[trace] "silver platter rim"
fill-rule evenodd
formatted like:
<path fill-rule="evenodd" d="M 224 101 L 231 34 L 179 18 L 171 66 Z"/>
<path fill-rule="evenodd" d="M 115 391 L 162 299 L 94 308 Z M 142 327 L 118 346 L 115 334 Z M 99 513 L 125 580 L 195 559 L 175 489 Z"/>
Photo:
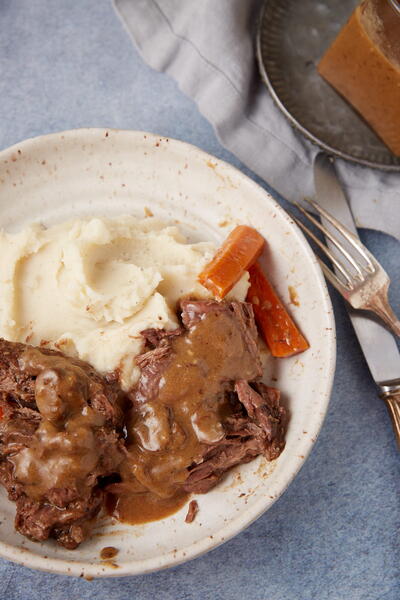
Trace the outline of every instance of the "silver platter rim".
<path fill-rule="evenodd" d="M 390 172 L 400 172 L 400 165 L 390 165 L 376 162 L 354 156 L 331 146 L 316 136 L 305 127 L 291 114 L 277 94 L 269 76 L 263 60 L 261 45 L 261 40 L 264 23 L 264 18 L 267 11 L 269 2 L 265 0 L 260 12 L 256 29 L 256 56 L 261 77 L 268 89 L 275 103 L 294 128 L 301 132 L 305 137 L 329 154 L 360 165 Z"/>

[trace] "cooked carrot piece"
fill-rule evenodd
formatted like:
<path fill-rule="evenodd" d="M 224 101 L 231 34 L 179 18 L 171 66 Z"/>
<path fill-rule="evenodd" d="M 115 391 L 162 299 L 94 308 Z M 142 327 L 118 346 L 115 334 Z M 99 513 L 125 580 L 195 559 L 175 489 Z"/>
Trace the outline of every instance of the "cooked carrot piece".
<path fill-rule="evenodd" d="M 310 347 L 308 343 L 295 324 L 264 274 L 258 262 L 249 269 L 250 277 L 250 286 L 247 296 L 247 301 L 252 303 L 257 324 L 271 352 L 274 357 L 288 357 L 304 351 Z"/>
<path fill-rule="evenodd" d="M 201 284 L 214 294 L 217 299 L 222 299 L 233 287 L 240 279 L 246 270 L 255 262 L 262 252 L 265 242 L 264 238 L 254 229 L 248 226 L 240 225 L 235 228 L 229 235 L 213 259 L 203 270 L 199 276 L 199 280 Z"/>

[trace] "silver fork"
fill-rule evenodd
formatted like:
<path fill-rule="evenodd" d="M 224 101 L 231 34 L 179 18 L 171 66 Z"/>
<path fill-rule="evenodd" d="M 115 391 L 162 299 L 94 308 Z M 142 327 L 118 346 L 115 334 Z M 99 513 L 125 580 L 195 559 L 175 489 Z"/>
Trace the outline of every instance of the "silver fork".
<path fill-rule="evenodd" d="M 304 223 L 293 217 L 299 226 L 317 245 L 325 254 L 337 269 L 338 276 L 321 260 L 317 257 L 325 276 L 354 309 L 370 311 L 377 315 L 394 334 L 400 337 L 400 322 L 391 308 L 388 299 L 388 291 L 390 279 L 386 272 L 380 264 L 357 237 L 328 212 L 312 199 L 307 200 L 317 213 L 334 227 L 330 231 L 296 202 L 298 208 L 307 218 L 312 223 L 330 240 L 337 250 L 335 254 L 324 244 L 317 237 Z M 346 246 L 338 238 L 338 232 L 346 242 Z M 333 233 L 334 228 L 337 233 Z"/>

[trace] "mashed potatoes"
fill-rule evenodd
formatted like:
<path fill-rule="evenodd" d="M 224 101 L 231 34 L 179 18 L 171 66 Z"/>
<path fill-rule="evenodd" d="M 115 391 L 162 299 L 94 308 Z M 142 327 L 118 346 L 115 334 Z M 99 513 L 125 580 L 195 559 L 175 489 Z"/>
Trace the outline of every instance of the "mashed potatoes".
<path fill-rule="evenodd" d="M 138 220 L 129 215 L 117 218 L 95 218 L 88 220 L 77 220 L 45 229 L 39 225 L 33 225 L 16 234 L 0 233 L 0 338 L 57 348 L 69 355 L 85 359 L 101 372 L 119 370 L 122 387 L 129 389 L 137 380 L 139 372 L 134 358 L 144 349 L 140 331 L 150 327 L 173 329 L 178 325 L 175 313 L 176 302 L 182 296 L 208 297 L 210 293 L 196 281 L 198 274 L 216 251 L 212 243 L 189 244 L 176 227 L 169 227 L 153 218 Z M 248 287 L 247 273 L 229 295 L 243 301 Z"/>

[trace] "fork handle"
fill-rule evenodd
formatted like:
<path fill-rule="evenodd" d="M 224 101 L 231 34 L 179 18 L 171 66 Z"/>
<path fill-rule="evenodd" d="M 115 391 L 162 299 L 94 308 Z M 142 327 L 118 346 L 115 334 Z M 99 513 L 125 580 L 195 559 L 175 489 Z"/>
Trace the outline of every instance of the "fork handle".
<path fill-rule="evenodd" d="M 381 392 L 380 396 L 385 402 L 390 416 L 392 421 L 393 428 L 396 438 L 399 449 L 400 449 L 400 383 L 396 384 L 382 385 L 380 386 Z"/>
<path fill-rule="evenodd" d="M 385 284 L 371 300 L 369 305 L 364 307 L 372 311 L 379 316 L 386 325 L 395 335 L 400 336 L 400 321 L 392 310 L 388 300 L 388 290 L 389 284 Z"/>

